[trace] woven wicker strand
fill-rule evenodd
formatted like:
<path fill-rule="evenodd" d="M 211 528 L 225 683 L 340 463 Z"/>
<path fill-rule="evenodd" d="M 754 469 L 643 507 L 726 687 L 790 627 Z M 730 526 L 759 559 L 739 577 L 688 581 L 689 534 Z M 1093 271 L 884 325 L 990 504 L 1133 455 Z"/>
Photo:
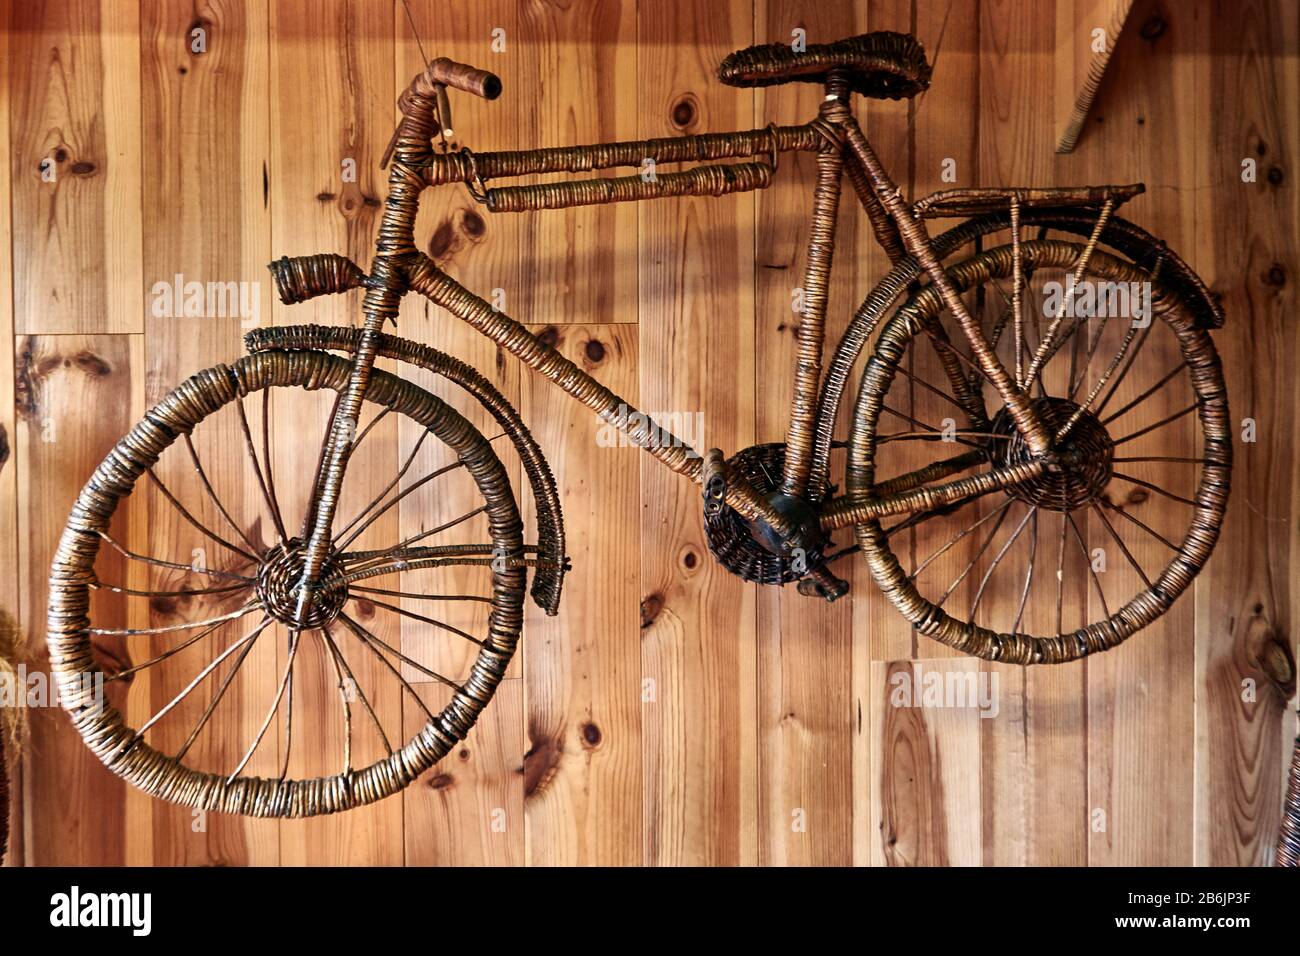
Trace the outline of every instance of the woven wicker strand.
<path fill-rule="evenodd" d="M 1300 867 L 1300 737 L 1297 737 L 1293 752 L 1279 836 L 1275 856 L 1275 865 L 1281 867 Z"/>

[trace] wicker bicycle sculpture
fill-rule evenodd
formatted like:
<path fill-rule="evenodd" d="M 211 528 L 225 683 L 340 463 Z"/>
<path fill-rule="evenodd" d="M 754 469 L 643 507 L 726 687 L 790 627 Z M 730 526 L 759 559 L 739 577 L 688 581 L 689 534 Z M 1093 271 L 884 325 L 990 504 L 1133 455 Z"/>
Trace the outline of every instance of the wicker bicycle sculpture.
<path fill-rule="evenodd" d="M 559 494 L 544 457 L 516 411 L 482 375 L 451 356 L 383 331 L 408 291 L 424 296 L 542 374 L 668 468 L 703 487 L 705 534 L 716 560 L 742 578 L 834 601 L 848 590 L 832 562 L 860 550 L 882 593 L 919 632 L 973 657 L 1020 664 L 1063 663 L 1114 647 L 1167 611 L 1210 557 L 1226 507 L 1232 458 L 1225 387 L 1210 333 L 1224 317 L 1202 281 L 1162 242 L 1114 213 L 1143 187 L 950 189 L 908 204 L 854 118 L 852 97 L 909 98 L 929 85 L 924 50 L 908 35 L 873 33 L 799 51 L 780 45 L 750 47 L 723 60 L 720 81 L 741 88 L 807 81 L 826 90 L 817 117 L 801 125 L 561 148 L 476 154 L 452 141 L 448 89 L 496 98 L 498 77 L 443 58 L 431 62 L 399 99 L 402 116 L 386 156 L 389 191 L 369 272 L 338 254 L 281 259 L 270 266 L 284 303 L 363 288 L 364 324 L 357 328 L 310 325 L 261 329 L 246 335 L 249 355 L 195 374 L 156 404 L 104 459 L 77 499 L 51 566 L 48 634 L 63 700 L 85 742 L 110 770 L 150 794 L 198 809 L 290 818 L 346 810 L 398 792 L 462 741 L 505 674 L 521 633 L 528 571 L 535 604 L 556 614 L 567 566 Z M 816 171 L 787 439 L 732 454 L 691 449 L 519 323 L 458 283 L 419 250 L 412 230 L 423 190 L 458 183 L 493 214 L 684 196 L 719 196 L 769 187 L 782 153 L 810 152 Z M 835 230 L 846 178 L 892 265 L 856 311 L 828 360 L 822 357 Z M 168 556 L 128 550 L 114 516 L 134 491 L 173 515 Z M 383 418 L 417 441 L 387 484 L 362 467 L 344 489 L 344 473 Z M 93 679 L 129 640 L 152 656 L 108 673 L 109 684 L 149 670 L 155 701 L 103 707 Z M 433 391 L 375 367 L 380 358 L 416 365 L 441 392 L 466 391 L 501 428 L 491 439 Z M 261 637 L 259 664 L 241 685 L 243 699 L 261 698 L 256 725 L 219 724 L 218 706 Z M 1074 307 L 1089 286 L 1146 290 L 1147 308 L 1122 317 Z M 536 533 L 527 535 L 495 439 L 511 442 L 535 499 Z M 327 421 L 319 456 L 295 460 L 296 442 L 272 441 L 272 407 L 279 422 Z M 295 674 L 337 698 L 337 714 L 293 715 Z M 635 167 L 631 176 L 489 186 L 507 178 Z M 202 453 L 247 463 L 238 489 L 215 487 Z M 874 335 L 842 440 L 834 426 L 850 376 Z M 316 478 L 296 503 L 276 491 L 275 470 L 312 473 Z M 1157 527 L 1129 507 L 1154 492 L 1171 502 Z M 424 717 L 397 729 L 380 717 L 408 698 Z M 303 729 L 319 738 L 296 758 L 319 774 L 289 775 L 291 753 Z M 397 519 L 422 491 L 421 530 L 398 531 Z M 1100 575 L 1087 535 L 1112 548 L 1112 575 Z M 245 494 L 259 516 L 242 521 L 221 495 Z M 201 768 L 186 761 L 205 727 L 213 737 Z M 423 661 L 391 628 L 419 626 Z M 842 494 L 832 482 L 832 455 L 845 454 Z M 191 545 L 214 546 L 221 559 L 191 561 Z M 356 654 L 385 680 L 357 681 Z M 1053 281 L 1067 292 L 1057 304 L 1037 298 Z M 644 175 L 647 161 L 696 167 Z M 960 220 L 932 238 L 926 220 Z M 260 428 L 244 407 L 260 393 Z M 181 502 L 182 479 L 201 503 Z"/>

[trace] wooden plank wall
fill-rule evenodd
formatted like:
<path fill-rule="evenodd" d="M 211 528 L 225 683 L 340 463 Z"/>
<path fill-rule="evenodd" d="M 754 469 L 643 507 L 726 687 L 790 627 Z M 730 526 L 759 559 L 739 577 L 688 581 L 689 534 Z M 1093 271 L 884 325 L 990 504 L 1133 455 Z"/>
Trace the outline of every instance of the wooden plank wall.
<path fill-rule="evenodd" d="M 505 0 L 411 0 L 424 50 L 495 69 L 506 91 L 494 104 L 455 97 L 458 136 L 477 149 L 559 145 L 804 120 L 819 100 L 813 87 L 731 90 L 711 77 L 722 55 L 754 42 L 826 41 L 876 28 L 916 32 L 936 65 L 933 89 L 913 103 L 859 104 L 870 137 L 911 196 L 940 188 L 944 161 L 955 161 L 956 186 L 1147 181 L 1150 190 L 1125 212 L 1179 249 L 1222 298 L 1229 320 L 1215 340 L 1226 364 L 1234 421 L 1254 419 L 1258 441 L 1240 442 L 1225 537 L 1191 597 L 1130 644 L 1083 664 L 1033 670 L 969 662 L 911 632 L 854 568 L 852 597 L 834 606 L 742 583 L 713 564 L 701 531 L 699 494 L 630 449 L 602 447 L 592 418 L 447 317 L 408 300 L 400 331 L 473 361 L 523 410 L 557 472 L 575 565 L 559 618 L 529 612 L 521 657 L 466 745 L 397 798 L 334 819 L 285 822 L 193 818 L 120 785 L 87 753 L 57 710 L 34 710 L 12 864 L 1263 864 L 1270 854 L 1294 722 L 1298 455 L 1297 300 L 1300 206 L 1300 15 L 1290 3 L 1137 2 L 1076 153 L 1056 156 L 1056 52 L 1091 39 L 1087 0 L 857 0 L 585 0 L 575 4 Z M 399 91 L 422 61 L 401 4 L 356 0 L 75 0 L 6 6 L 0 40 L 0 212 L 0 599 L 25 627 L 41 667 L 45 570 L 69 504 L 96 462 L 145 407 L 191 371 L 240 353 L 238 320 L 153 318 L 145 291 L 175 275 L 260 282 L 261 323 L 356 321 L 357 296 L 290 308 L 274 304 L 262 265 L 273 256 L 338 250 L 366 262 L 384 181 L 377 167 Z M 813 165 L 803 156 L 782 163 L 779 187 L 764 193 L 487 220 L 462 190 L 430 196 L 416 232 L 442 266 L 485 295 L 500 289 L 508 310 L 644 410 L 703 415 L 706 444 L 729 450 L 781 438 Z M 998 673 L 1002 698 L 997 718 L 889 706 L 890 677 L 917 669 Z M 830 330 L 836 334 L 886 262 L 853 208 L 840 221 Z M 155 507 L 124 516 L 128 539 L 162 549 L 175 534 Z M 416 438 L 395 427 L 368 438 L 373 459 L 392 468 Z M 289 447 L 275 465 L 285 484 L 312 466 L 308 448 Z M 261 716 L 251 697 L 222 727 L 243 739 Z M 132 685 L 131 713 L 167 698 L 144 679 Z M 381 703 L 413 730 L 420 712 L 394 698 Z M 491 436 L 485 415 L 444 389 Z M 193 29 L 207 31 L 206 52 L 191 50 Z M 402 508 L 392 527 L 426 518 Z M 418 640 L 408 619 L 393 639 Z"/>

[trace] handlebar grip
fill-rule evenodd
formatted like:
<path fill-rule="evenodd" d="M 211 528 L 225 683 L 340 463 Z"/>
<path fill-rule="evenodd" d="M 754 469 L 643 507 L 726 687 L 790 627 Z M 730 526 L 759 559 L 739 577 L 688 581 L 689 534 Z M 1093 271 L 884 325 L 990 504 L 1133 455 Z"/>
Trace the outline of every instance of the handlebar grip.
<path fill-rule="evenodd" d="M 495 100 L 503 92 L 500 78 L 494 74 L 441 56 L 430 63 L 426 71 L 426 76 L 430 82 L 472 94 L 488 100 Z"/>

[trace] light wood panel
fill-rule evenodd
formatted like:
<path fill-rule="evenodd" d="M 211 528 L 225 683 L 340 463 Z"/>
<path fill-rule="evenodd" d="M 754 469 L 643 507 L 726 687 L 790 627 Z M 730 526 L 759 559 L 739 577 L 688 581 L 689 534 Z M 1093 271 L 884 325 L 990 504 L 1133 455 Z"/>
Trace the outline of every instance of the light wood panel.
<path fill-rule="evenodd" d="M 645 861 L 652 864 L 744 864 L 756 861 L 755 631 L 753 590 L 712 563 L 702 536 L 700 494 L 648 460 L 642 463 L 641 551 L 643 608 L 642 667 L 655 696 L 644 708 L 646 794 Z M 743 195 L 716 202 L 688 197 L 641 208 L 640 335 L 642 408 L 647 412 L 704 413 L 704 445 L 735 450 L 754 440 L 754 199 Z M 752 4 L 684 2 L 669 9 L 639 8 L 639 133 L 648 137 L 710 129 L 750 127 L 754 118 L 754 93 L 718 86 L 710 72 L 727 52 L 752 42 Z"/>
<path fill-rule="evenodd" d="M 10 165 L 0 163 L 0 525 L 8 529 L 17 529 L 17 473 L 14 395 L 14 315 L 13 306 Z M 17 534 L 0 534 L 0 609 L 16 624 L 20 611 L 18 576 L 19 549 Z M 10 783 L 9 844 L 5 865 L 19 865 L 23 859 L 22 824 L 22 760 L 6 748 L 5 761 Z M 12 36 L 11 21 L 12 7 L 0 13 L 0 77 L 9 77 Z M 0 115 L 10 116 L 10 82 L 0 83 Z M 0 155 L 9 155 L 9 124 L 0 121 Z"/>
<path fill-rule="evenodd" d="M 528 753 L 524 761 L 529 865 L 634 865 L 642 862 L 642 712 L 654 703 L 643 702 L 640 639 L 641 609 L 636 598 L 640 574 L 636 523 L 609 519 L 611 515 L 632 513 L 640 500 L 640 450 L 609 445 L 610 430 L 543 378 L 526 379 L 522 412 L 546 452 L 565 503 L 565 529 L 573 570 L 566 576 L 564 601 L 588 609 L 580 619 L 562 613 L 552 618 L 531 605 L 525 622 Z M 560 325 L 533 329 L 571 360 L 636 405 L 640 362 L 635 328 L 625 325 L 584 326 Z"/>
<path fill-rule="evenodd" d="M 323 15 L 319 3 L 275 2 L 270 12 L 270 205 L 274 256 L 339 252 L 368 268 L 387 178 L 377 166 L 387 139 L 395 97 L 395 11 L 387 5 L 361 2 L 337 3 Z M 390 865 L 404 858 L 404 795 L 350 813 L 281 824 L 281 861 L 286 865 Z M 325 775 L 340 772 L 346 740 L 338 680 L 322 643 L 313 639 L 300 650 L 301 671 L 295 678 L 295 730 L 289 767 L 294 775 Z M 406 709 L 416 709 L 377 652 L 365 648 L 341 622 L 330 633 L 358 688 L 351 701 L 355 767 L 386 755 L 359 701 L 363 693 L 394 748 L 406 739 Z M 290 535 L 298 532 L 333 397 L 277 395 L 271 410 L 277 437 L 275 472 L 280 477 Z M 386 488 L 399 469 L 400 422 L 371 406 L 361 413 L 361 435 L 340 501 L 336 528 L 340 529 Z M 360 290 L 292 306 L 273 305 L 274 324 L 320 322 L 332 325 L 359 325 L 362 320 Z M 383 642 L 398 645 L 404 624 L 398 615 L 367 601 L 352 602 L 346 612 Z M 401 521 L 395 508 L 374 521 L 352 547 L 380 550 L 399 541 Z M 281 640 L 274 674 L 284 667 L 286 642 Z M 369 582 L 378 587 L 397 588 L 396 577 Z M 394 372 L 395 363 L 384 361 L 378 367 Z"/>
<path fill-rule="evenodd" d="M 1295 162 L 1300 153 L 1300 133 L 1293 119 L 1300 104 L 1296 16 L 1264 2 L 1207 10 L 1194 23 L 1215 51 L 1197 79 L 1199 93 L 1214 104 L 1192 145 L 1199 179 L 1221 201 L 1195 203 L 1196 263 L 1222 298 L 1228 320 L 1217 341 L 1227 372 L 1235 441 L 1234 491 L 1219 550 L 1196 589 L 1196 797 L 1195 862 L 1204 865 L 1254 865 L 1270 862 L 1280 813 L 1282 768 L 1288 763 L 1294 731 L 1296 632 L 1294 497 L 1297 474 L 1294 361 L 1299 341 L 1287 316 L 1294 313 L 1297 258 Z M 1242 422 L 1249 417 L 1258 424 L 1257 442 L 1242 442 Z M 1257 173 L 1254 183 L 1243 182 L 1243 162 L 1253 159 Z M 1144 23 L 1143 14 L 1135 9 L 1135 27 Z"/>
<path fill-rule="evenodd" d="M 22 4 L 13 6 L 9 83 L 13 228 L 21 241 L 14 246 L 16 332 L 20 334 L 142 332 L 140 159 L 143 151 L 140 106 L 140 11 L 136 5 L 104 1 L 61 4 Z"/>

